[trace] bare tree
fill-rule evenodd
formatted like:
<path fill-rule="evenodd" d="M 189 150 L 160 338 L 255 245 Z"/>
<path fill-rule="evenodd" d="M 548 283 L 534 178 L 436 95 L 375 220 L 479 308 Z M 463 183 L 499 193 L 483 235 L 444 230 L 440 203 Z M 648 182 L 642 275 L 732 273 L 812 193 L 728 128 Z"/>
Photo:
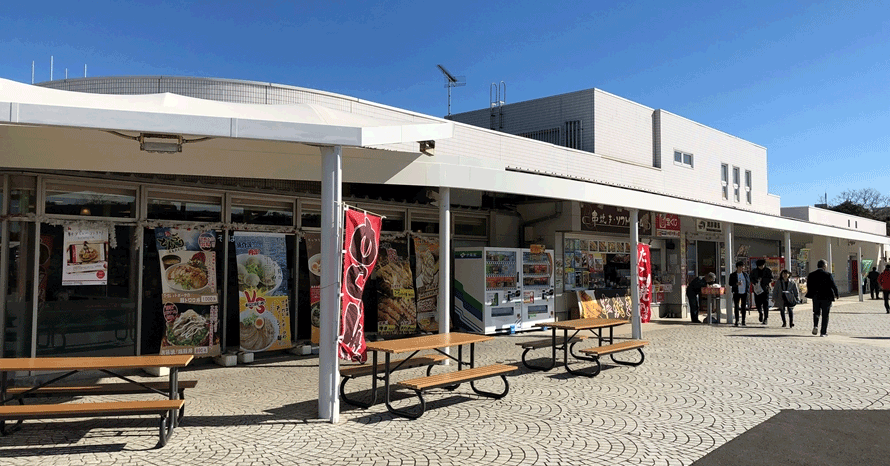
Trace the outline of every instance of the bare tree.
<path fill-rule="evenodd" d="M 849 203 L 858 205 L 873 213 L 883 210 L 890 207 L 890 196 L 885 195 L 873 188 L 863 188 L 856 190 L 850 190 L 844 191 L 834 199 L 833 205 Z"/>

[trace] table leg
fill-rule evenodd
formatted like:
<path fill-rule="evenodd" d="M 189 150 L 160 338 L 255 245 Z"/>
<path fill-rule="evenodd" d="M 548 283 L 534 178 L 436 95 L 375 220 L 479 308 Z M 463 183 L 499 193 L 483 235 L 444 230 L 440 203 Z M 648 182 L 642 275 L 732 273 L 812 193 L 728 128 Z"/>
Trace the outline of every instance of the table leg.
<path fill-rule="evenodd" d="M 552 351 L 551 364 L 551 368 L 556 365 L 555 364 L 557 359 L 556 350 L 557 335 L 556 328 L 554 327 L 550 330 L 552 330 L 551 337 L 552 335 Z"/>
<path fill-rule="evenodd" d="M 563 345 L 564 361 L 564 366 L 568 372 L 569 369 L 568 364 L 568 347 L 569 345 L 567 344 L 568 340 L 568 329 L 563 329 L 563 337 L 564 341 Z M 555 345 L 555 340 L 554 343 Z"/>
<path fill-rule="evenodd" d="M 169 370 L 170 375 L 169 390 L 170 390 L 169 397 L 171 400 L 175 400 L 179 398 L 178 381 L 178 367 L 171 367 Z M 171 425 L 170 426 L 170 431 L 178 425 L 179 421 L 179 416 L 177 416 L 177 413 L 171 412 L 169 421 Z"/>

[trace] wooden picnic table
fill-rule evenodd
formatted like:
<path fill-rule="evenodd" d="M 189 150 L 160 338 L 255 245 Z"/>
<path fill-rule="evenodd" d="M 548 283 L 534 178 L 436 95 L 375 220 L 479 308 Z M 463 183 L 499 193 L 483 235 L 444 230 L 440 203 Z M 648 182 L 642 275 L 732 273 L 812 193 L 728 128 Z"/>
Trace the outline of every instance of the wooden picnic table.
<path fill-rule="evenodd" d="M 534 324 L 538 327 L 547 327 L 551 329 L 551 340 L 546 346 L 551 346 L 551 357 L 549 366 L 536 366 L 528 364 L 525 358 L 527 353 L 532 349 L 543 347 L 539 342 L 527 342 L 518 344 L 526 348 L 522 358 L 524 365 L 533 370 L 549 370 L 555 366 L 557 357 L 556 353 L 558 348 L 563 351 L 563 364 L 567 372 L 576 375 L 581 375 L 592 377 L 599 374 L 601 367 L 598 356 L 634 349 L 638 349 L 641 355 L 641 360 L 637 362 L 628 362 L 616 360 L 613 355 L 612 359 L 617 363 L 628 365 L 638 365 L 642 363 L 642 347 L 649 343 L 639 340 L 614 344 L 614 328 L 630 323 L 625 319 L 586 318 Z M 584 339 L 579 333 L 583 331 L 591 331 L 597 336 L 598 346 L 580 351 L 590 356 L 575 354 L 572 349 L 574 345 Z M 597 365 L 597 369 L 592 373 L 576 371 L 569 367 L 569 353 L 577 359 L 593 360 Z M 562 330 L 562 337 L 558 339 L 557 332 L 558 328 Z M 608 329 L 608 338 L 603 336 L 603 329 Z M 569 337 L 569 330 L 575 332 Z M 608 341 L 608 346 L 602 343 Z"/>
<path fill-rule="evenodd" d="M 12 432 L 5 427 L 5 420 L 17 420 L 16 428 L 20 426 L 23 419 L 35 419 L 73 417 L 87 417 L 107 415 L 158 414 L 161 418 L 159 447 L 165 445 L 180 420 L 176 412 L 181 412 L 184 403 L 178 379 L 178 369 L 187 366 L 193 359 L 194 355 L 146 355 L 141 356 L 71 357 L 0 358 L 0 433 L 6 435 Z M 120 401 L 67 404 L 63 403 L 26 405 L 24 399 L 38 395 L 98 395 L 120 393 L 152 393 L 166 396 L 165 400 Z M 79 387 L 55 386 L 59 382 L 81 371 L 97 371 L 128 382 L 124 384 L 102 384 Z M 8 373 L 17 371 L 40 372 L 64 372 L 60 375 L 32 387 L 9 387 Z M 169 368 L 169 382 L 165 384 L 138 382 L 124 375 L 119 371 L 148 368 Z M 11 404 L 18 401 L 18 406 Z"/>
<path fill-rule="evenodd" d="M 376 382 L 378 378 L 378 353 L 384 353 L 383 377 L 386 394 L 385 401 L 387 409 L 393 414 L 415 420 L 424 413 L 426 406 L 422 392 L 428 389 L 446 387 L 453 390 L 464 382 L 469 382 L 474 392 L 481 395 L 497 399 L 506 395 L 510 389 L 505 375 L 518 369 L 516 366 L 499 364 L 475 367 L 475 344 L 494 339 L 490 336 L 462 333 L 444 333 L 384 341 L 367 343 L 367 350 L 372 352 L 372 391 L 376 391 Z M 390 395 L 391 373 L 397 368 L 392 367 L 391 355 L 409 353 L 407 357 L 397 362 L 399 366 L 408 362 L 422 350 L 433 350 L 457 362 L 458 370 L 399 382 L 397 386 L 414 390 L 420 401 L 420 407 L 417 413 L 392 407 Z M 487 392 L 476 388 L 473 381 L 494 376 L 501 376 L 505 387 L 502 393 Z M 446 352 L 444 348 L 457 347 L 458 351 L 457 358 Z M 469 345 L 469 360 L 464 362 L 463 349 L 464 345 Z"/>

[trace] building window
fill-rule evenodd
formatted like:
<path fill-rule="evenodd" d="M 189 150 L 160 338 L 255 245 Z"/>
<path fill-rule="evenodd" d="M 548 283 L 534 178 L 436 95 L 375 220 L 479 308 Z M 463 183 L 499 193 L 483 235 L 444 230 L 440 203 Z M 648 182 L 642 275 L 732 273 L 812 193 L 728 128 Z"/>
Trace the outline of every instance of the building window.
<path fill-rule="evenodd" d="M 675 164 L 678 164 L 692 168 L 694 166 L 693 161 L 693 154 L 683 152 L 679 151 L 674 151 L 674 160 Z"/>
<path fill-rule="evenodd" d="M 159 191 L 151 190 L 148 195 L 147 208 L 147 218 L 152 219 L 185 221 L 198 222 L 222 222 L 222 195 L 166 191 Z"/>
<path fill-rule="evenodd" d="M 752 203 L 752 175 L 750 170 L 745 170 L 745 178 L 746 200 L 749 205 Z"/>
<path fill-rule="evenodd" d="M 721 164 L 721 175 L 722 197 L 724 200 L 728 200 L 728 196 L 729 166 L 726 164 Z"/>
<path fill-rule="evenodd" d="M 739 167 L 733 167 L 733 178 L 734 198 L 736 202 L 740 202 L 740 171 Z"/>
<path fill-rule="evenodd" d="M 517 134 L 520 136 L 539 141 L 557 145 L 560 145 L 560 128 L 556 127 L 556 128 L 527 132 Z"/>
<path fill-rule="evenodd" d="M 566 138 L 565 143 L 565 147 L 582 150 L 582 124 L 581 120 L 575 120 L 565 122 L 565 132 Z"/>

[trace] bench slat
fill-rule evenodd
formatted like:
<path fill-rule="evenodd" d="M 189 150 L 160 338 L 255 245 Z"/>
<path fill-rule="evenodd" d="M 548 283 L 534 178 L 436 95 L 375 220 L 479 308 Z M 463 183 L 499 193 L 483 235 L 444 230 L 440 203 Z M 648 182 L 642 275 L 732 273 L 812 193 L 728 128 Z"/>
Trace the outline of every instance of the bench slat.
<path fill-rule="evenodd" d="M 418 378 L 408 380 L 396 383 L 396 385 L 417 390 L 422 390 L 441 387 L 509 373 L 519 370 L 516 366 L 510 365 L 494 364 L 492 365 L 478 367 Z"/>
<path fill-rule="evenodd" d="M 517 343 L 515 344 L 525 349 L 529 348 L 534 349 L 553 346 L 551 337 L 523 342 Z M 582 341 L 589 337 L 586 335 L 578 335 L 569 339 L 570 344 Z M 562 345 L 565 339 L 561 336 L 556 338 L 556 345 Z"/>
<path fill-rule="evenodd" d="M 78 417 L 87 417 L 116 415 L 161 414 L 171 411 L 181 409 L 184 405 L 184 400 L 173 400 L 165 399 L 163 400 L 121 401 L 111 402 L 83 403 L 32 405 L 6 405 L 0 406 L 0 419 L 32 419 Z"/>
<path fill-rule="evenodd" d="M 399 370 L 422 366 L 426 366 L 440 362 L 447 359 L 447 356 L 440 354 L 433 354 L 431 355 L 422 356 L 412 358 L 400 366 Z M 361 364 L 363 365 L 346 366 L 340 368 L 340 375 L 343 377 L 356 377 L 373 374 L 374 364 Z M 378 360 L 378 373 L 382 374 L 385 369 L 385 363 Z M 390 360 L 390 367 L 394 368 L 405 359 L 398 359 L 396 360 Z"/>
<path fill-rule="evenodd" d="M 75 396 L 107 395 L 112 394 L 133 394 L 144 393 L 147 391 L 141 386 L 136 384 L 126 383 L 112 383 L 108 384 L 100 384 L 84 386 L 47 386 L 30 393 L 28 396 L 35 396 L 39 395 L 48 396 L 64 396 L 68 395 Z M 159 390 L 169 390 L 169 382 L 148 382 L 143 385 Z M 178 386 L 179 390 L 190 389 L 195 387 L 198 382 L 194 380 L 189 380 L 185 381 L 178 381 Z M 32 387 L 12 387 L 7 390 L 8 395 L 17 395 L 25 392 Z"/>
<path fill-rule="evenodd" d="M 613 344 L 587 348 L 580 350 L 581 353 L 597 356 L 601 356 L 615 353 L 639 348 L 648 345 L 649 341 L 635 340 L 629 340 Z"/>

